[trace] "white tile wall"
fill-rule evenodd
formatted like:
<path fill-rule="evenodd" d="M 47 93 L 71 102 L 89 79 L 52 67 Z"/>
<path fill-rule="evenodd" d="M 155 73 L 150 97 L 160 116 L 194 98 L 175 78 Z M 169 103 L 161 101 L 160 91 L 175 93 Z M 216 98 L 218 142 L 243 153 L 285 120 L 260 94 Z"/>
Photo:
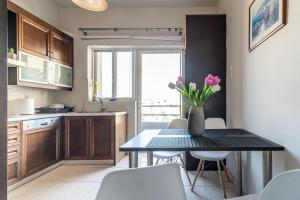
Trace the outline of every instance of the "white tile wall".
<path fill-rule="evenodd" d="M 53 91 L 45 89 L 41 89 L 25 87 L 15 86 L 8 86 L 8 104 L 10 104 L 10 102 L 17 99 L 21 99 L 25 98 L 26 94 L 29 98 L 34 98 L 35 100 L 35 107 L 47 106 L 50 104 L 55 103 L 54 95 L 55 91 Z M 8 113 L 10 116 L 10 109 L 8 105 Z"/>

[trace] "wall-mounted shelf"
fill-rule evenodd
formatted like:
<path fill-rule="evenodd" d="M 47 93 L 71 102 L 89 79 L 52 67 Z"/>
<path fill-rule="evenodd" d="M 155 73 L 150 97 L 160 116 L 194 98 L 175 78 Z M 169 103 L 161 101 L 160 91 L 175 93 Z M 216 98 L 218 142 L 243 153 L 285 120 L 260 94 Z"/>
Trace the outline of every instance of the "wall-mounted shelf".
<path fill-rule="evenodd" d="M 25 67 L 26 65 L 26 63 L 18 60 L 10 59 L 12 58 L 7 58 L 7 63 L 8 67 Z"/>

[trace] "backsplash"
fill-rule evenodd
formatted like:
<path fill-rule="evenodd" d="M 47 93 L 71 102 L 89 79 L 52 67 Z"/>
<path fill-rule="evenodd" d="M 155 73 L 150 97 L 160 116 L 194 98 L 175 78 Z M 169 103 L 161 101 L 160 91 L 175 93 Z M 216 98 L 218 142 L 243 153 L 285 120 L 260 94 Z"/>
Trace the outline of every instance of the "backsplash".
<path fill-rule="evenodd" d="M 25 98 L 26 94 L 29 98 L 34 98 L 35 100 L 35 107 L 47 106 L 50 104 L 55 103 L 54 96 L 54 91 L 42 89 L 34 88 L 23 87 L 17 86 L 8 86 L 8 102 L 18 99 L 22 99 Z M 11 114 L 10 109 L 8 106 L 8 114 Z"/>

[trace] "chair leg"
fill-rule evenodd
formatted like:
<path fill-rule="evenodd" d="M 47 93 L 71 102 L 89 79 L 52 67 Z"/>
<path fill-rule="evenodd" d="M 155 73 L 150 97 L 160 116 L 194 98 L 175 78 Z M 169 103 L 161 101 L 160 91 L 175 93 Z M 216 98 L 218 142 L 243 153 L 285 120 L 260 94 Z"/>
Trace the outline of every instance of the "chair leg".
<path fill-rule="evenodd" d="M 192 184 L 191 181 L 191 180 L 187 171 L 186 166 L 184 163 L 183 158 L 182 159 L 181 155 L 179 155 L 179 158 L 182 164 L 182 166 L 185 172 L 187 177 L 190 184 Z"/>
<path fill-rule="evenodd" d="M 222 176 L 221 171 L 220 161 L 217 161 L 217 163 L 219 175 L 220 182 L 223 190 L 224 197 L 226 200 L 227 196 L 226 198 L 226 193 L 223 180 Z"/>
<path fill-rule="evenodd" d="M 158 165 L 160 160 L 160 158 L 157 158 L 155 165 Z"/>
<path fill-rule="evenodd" d="M 221 162 L 222 166 L 223 166 L 226 177 L 229 183 L 231 183 L 231 181 L 230 177 L 228 173 L 228 170 L 226 166 L 222 160 Z"/>
<path fill-rule="evenodd" d="M 191 190 L 193 191 L 197 180 L 198 176 L 199 175 L 202 164 L 203 161 L 201 159 L 199 162 L 195 176 L 195 178 L 192 185 L 192 189 Z"/>
<path fill-rule="evenodd" d="M 203 160 L 200 173 L 200 177 L 202 177 L 204 172 L 205 166 L 205 160 Z"/>

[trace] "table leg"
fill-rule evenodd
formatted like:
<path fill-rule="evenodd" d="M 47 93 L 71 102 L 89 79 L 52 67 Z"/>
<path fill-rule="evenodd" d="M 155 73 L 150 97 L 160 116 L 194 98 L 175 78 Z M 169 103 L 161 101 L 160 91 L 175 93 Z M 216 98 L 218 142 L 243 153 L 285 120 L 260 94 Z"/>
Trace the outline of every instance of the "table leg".
<path fill-rule="evenodd" d="M 138 152 L 132 151 L 133 152 L 129 152 L 129 168 L 137 168 L 138 166 Z"/>
<path fill-rule="evenodd" d="M 242 182 L 243 184 L 242 175 L 242 166 L 241 151 L 237 151 L 235 152 L 236 158 L 236 178 L 235 176 L 236 180 L 235 179 L 236 187 L 236 195 L 238 196 L 242 196 L 243 194 L 243 187 Z"/>
<path fill-rule="evenodd" d="M 152 166 L 153 164 L 153 152 L 152 151 L 148 151 L 147 154 L 147 166 Z"/>
<path fill-rule="evenodd" d="M 263 177 L 264 183 L 263 181 L 264 186 L 266 186 L 268 182 L 272 179 L 272 151 L 264 151 L 263 154 Z"/>

